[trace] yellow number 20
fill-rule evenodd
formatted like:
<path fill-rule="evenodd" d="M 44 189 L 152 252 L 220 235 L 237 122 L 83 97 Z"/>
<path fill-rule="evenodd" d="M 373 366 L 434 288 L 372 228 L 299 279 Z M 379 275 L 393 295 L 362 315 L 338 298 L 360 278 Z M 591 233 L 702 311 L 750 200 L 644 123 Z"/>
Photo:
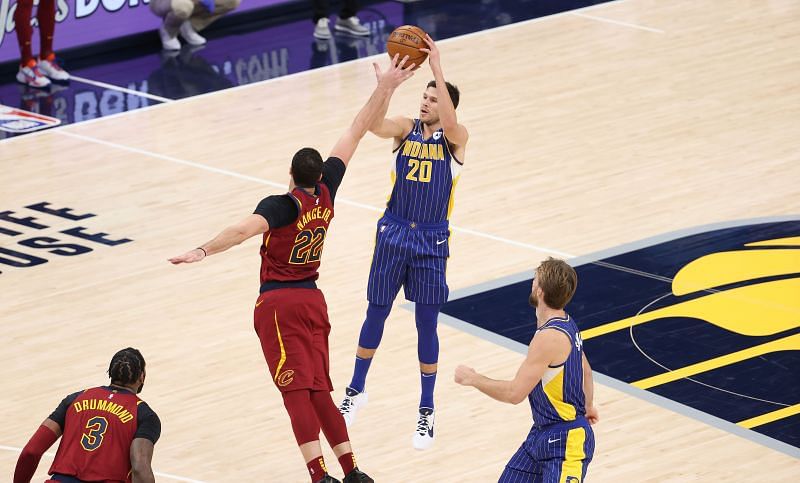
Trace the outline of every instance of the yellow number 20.
<path fill-rule="evenodd" d="M 420 161 L 416 159 L 409 159 L 408 165 L 411 168 L 405 178 L 411 181 L 430 182 L 432 171 L 432 162 L 427 160 Z"/>

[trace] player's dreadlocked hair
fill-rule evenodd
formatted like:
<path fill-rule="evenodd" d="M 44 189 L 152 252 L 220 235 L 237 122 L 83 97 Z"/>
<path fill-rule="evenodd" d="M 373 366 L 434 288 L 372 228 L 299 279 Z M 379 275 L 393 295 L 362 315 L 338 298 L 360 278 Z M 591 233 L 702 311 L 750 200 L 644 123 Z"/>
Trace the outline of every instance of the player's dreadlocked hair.
<path fill-rule="evenodd" d="M 108 373 L 112 383 L 116 383 L 125 386 L 136 382 L 139 378 L 145 368 L 145 361 L 139 350 L 129 347 L 119 351 L 113 356 L 109 366 Z"/>

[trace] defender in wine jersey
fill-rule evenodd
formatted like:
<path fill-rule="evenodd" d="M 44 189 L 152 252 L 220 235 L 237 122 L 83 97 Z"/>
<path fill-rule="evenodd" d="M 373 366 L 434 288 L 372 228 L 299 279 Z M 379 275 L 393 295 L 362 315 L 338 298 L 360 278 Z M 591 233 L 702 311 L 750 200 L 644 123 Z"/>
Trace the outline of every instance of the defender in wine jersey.
<path fill-rule="evenodd" d="M 23 450 L 19 458 L 14 475 L 14 483 L 30 482 L 41 457 L 60 435 L 61 439 L 53 464 L 50 468 L 51 482 L 132 482 L 155 482 L 151 466 L 154 445 L 160 437 L 161 426 L 159 418 L 147 404 L 137 396 L 143 387 L 145 376 L 145 361 L 138 349 L 126 348 L 113 355 L 108 371 L 111 381 L 109 385 L 87 389 L 71 394 L 62 400 L 58 407 L 42 424 Z"/>
<path fill-rule="evenodd" d="M 312 482 L 339 482 L 328 474 L 322 455 L 318 432 L 322 429 L 343 470 L 345 483 L 372 482 L 371 478 L 357 468 L 344 421 L 330 394 L 333 389 L 329 374 L 328 338 L 331 329 L 324 296 L 316 286 L 324 243 L 334 214 L 334 200 L 348 164 L 360 140 L 388 102 L 396 87 L 413 75 L 413 64 L 404 67 L 407 57 L 399 61 L 395 56 L 388 71 L 383 74 L 375 63 L 378 85 L 370 98 L 324 162 L 319 152 L 311 148 L 303 148 L 294 155 L 291 165 L 292 184 L 287 194 L 264 197 L 252 214 L 239 223 L 227 228 L 211 241 L 170 260 L 173 264 L 197 262 L 208 256 L 224 251 L 250 237 L 261 234 L 260 294 L 255 303 L 254 324 L 274 384 L 282 395 L 285 407 L 290 417 L 296 441 L 303 456 Z"/>
<path fill-rule="evenodd" d="M 437 326 L 439 309 L 447 300 L 449 291 L 446 279 L 446 267 L 449 254 L 449 219 L 454 203 L 454 194 L 463 162 L 468 135 L 466 128 L 458 122 L 455 109 L 459 102 L 460 93 L 456 87 L 445 81 L 440 64 L 438 49 L 431 38 L 427 37 L 429 62 L 435 80 L 428 83 L 423 95 L 418 118 L 397 117 L 378 120 L 370 129 L 376 136 L 394 139 L 391 178 L 393 186 L 384 215 L 378 222 L 374 252 L 367 285 L 368 308 L 359 339 L 353 376 L 339 408 L 348 425 L 353 424 L 357 411 L 367 403 L 365 388 L 367 372 L 382 337 L 385 321 L 390 312 L 392 304 L 402 285 L 406 299 L 415 302 L 415 311 L 421 384 L 417 422 L 412 439 L 413 447 L 420 450 L 428 449 L 434 442 L 434 393 L 439 349 Z"/>
<path fill-rule="evenodd" d="M 533 425 L 525 441 L 507 464 L 499 480 L 500 483 L 521 483 L 525 482 L 582 483 L 594 452 L 595 442 L 591 425 L 600 420 L 593 402 L 593 384 L 591 368 L 583 351 L 583 345 L 576 322 L 563 309 L 571 299 L 577 286 L 577 274 L 566 262 L 549 258 L 537 268 L 529 301 L 536 308 L 537 328 L 529 347 L 528 356 L 512 381 L 494 380 L 479 374 L 469 367 L 459 366 L 456 370 L 455 379 L 458 384 L 473 386 L 493 398 L 503 402 L 518 404 L 527 398 L 531 406 Z"/>

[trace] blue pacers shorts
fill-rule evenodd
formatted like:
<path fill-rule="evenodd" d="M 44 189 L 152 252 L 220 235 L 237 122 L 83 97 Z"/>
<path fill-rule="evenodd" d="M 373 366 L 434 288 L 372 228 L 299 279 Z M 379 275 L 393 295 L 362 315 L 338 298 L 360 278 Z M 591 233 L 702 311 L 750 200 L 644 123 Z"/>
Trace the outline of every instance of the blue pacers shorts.
<path fill-rule="evenodd" d="M 534 426 L 525 441 L 509 461 L 498 483 L 583 483 L 588 466 L 593 456 L 595 443 L 593 431 L 585 418 L 581 417 L 575 421 L 555 424 L 538 428 Z"/>
<path fill-rule="evenodd" d="M 449 235 L 448 222 L 436 223 L 415 223 L 386 213 L 378 222 L 375 247 L 368 281 L 367 296 L 369 302 L 380 305 L 391 305 L 403 285 L 407 300 L 423 304 L 443 304 L 447 301 L 449 290 L 446 281 L 446 266 L 449 255 Z"/>

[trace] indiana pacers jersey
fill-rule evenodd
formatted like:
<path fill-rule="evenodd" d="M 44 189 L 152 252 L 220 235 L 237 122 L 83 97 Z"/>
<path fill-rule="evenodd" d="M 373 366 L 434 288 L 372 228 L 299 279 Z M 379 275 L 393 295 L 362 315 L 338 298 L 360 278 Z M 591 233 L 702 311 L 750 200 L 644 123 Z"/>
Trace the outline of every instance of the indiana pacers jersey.
<path fill-rule="evenodd" d="M 422 122 L 416 118 L 412 130 L 395 151 L 396 155 L 391 172 L 393 184 L 393 189 L 387 207 L 387 213 L 408 221 L 427 223 L 434 223 L 447 221 L 453 206 L 453 197 L 462 163 L 451 153 L 442 129 L 437 130 L 429 139 L 424 139 Z"/>
<path fill-rule="evenodd" d="M 528 397 L 531 407 L 535 426 L 539 427 L 562 422 L 572 421 L 581 416 L 585 415 L 585 401 L 583 389 L 582 341 L 575 321 L 568 314 L 566 318 L 552 318 L 536 331 L 559 330 L 571 340 L 572 348 L 565 362 L 561 365 L 548 367 L 541 380 L 535 387 Z"/>

